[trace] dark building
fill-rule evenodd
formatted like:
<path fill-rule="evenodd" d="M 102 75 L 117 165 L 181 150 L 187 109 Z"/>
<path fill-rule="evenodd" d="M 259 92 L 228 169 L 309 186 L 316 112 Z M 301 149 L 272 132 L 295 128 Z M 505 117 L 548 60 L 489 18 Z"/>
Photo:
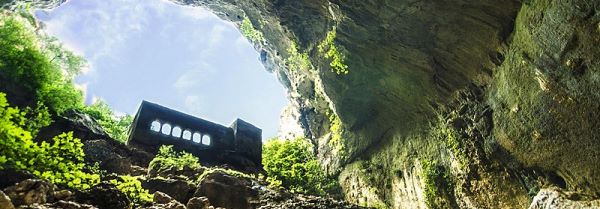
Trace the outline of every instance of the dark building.
<path fill-rule="evenodd" d="M 183 150 L 197 156 L 204 165 L 219 165 L 226 164 L 241 170 L 254 171 L 258 171 L 262 170 L 262 130 L 240 119 L 235 120 L 231 126 L 227 127 L 146 101 L 143 101 L 137 113 L 130 129 L 130 135 L 128 141 L 128 145 L 138 147 L 155 154 L 161 145 L 173 145 L 175 150 Z"/>

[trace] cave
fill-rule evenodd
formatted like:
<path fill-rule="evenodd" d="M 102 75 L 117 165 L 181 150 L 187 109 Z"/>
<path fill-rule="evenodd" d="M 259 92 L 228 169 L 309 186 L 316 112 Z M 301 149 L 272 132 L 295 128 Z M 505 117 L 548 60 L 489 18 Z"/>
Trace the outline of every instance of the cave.
<path fill-rule="evenodd" d="M 311 140 L 321 167 L 340 181 L 345 200 L 362 206 L 386 208 L 543 208 L 548 205 L 559 208 L 574 204 L 576 208 L 597 207 L 600 194 L 600 134 L 600 82 L 598 70 L 600 66 L 600 2 L 595 0 L 466 0 L 444 1 L 394 0 L 299 0 L 295 1 L 275 0 L 172 0 L 179 4 L 208 8 L 223 19 L 239 26 L 247 18 L 263 37 L 252 40 L 266 69 L 274 73 L 290 93 L 290 107 L 283 117 L 293 118 L 302 128 L 303 135 Z M 37 7 L 55 7 L 63 1 L 33 1 Z M 10 6 L 13 2 L 8 0 L 4 5 Z"/>

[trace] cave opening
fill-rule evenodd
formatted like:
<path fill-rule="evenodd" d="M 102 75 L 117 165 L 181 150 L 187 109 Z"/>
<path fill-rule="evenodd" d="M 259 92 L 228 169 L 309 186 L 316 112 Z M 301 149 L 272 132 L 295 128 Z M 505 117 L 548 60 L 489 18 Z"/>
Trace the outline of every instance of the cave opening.
<path fill-rule="evenodd" d="M 58 38 L 68 48 L 85 58 L 88 62 L 88 68 L 75 79 L 86 94 L 86 103 L 92 103 L 100 99 L 104 101 L 119 113 L 134 115 L 141 101 L 148 100 L 200 117 L 222 124 L 228 124 L 236 118 L 241 118 L 250 122 L 263 129 L 263 139 L 277 136 L 279 116 L 287 101 L 285 89 L 273 74 L 267 72 L 260 60 L 261 56 L 248 40 L 232 23 L 221 19 L 207 9 L 179 5 L 163 0 L 71 0 L 52 10 L 39 10 L 35 12 L 36 17 L 43 23 L 45 32 Z M 183 132 L 182 137 L 210 145 L 210 139 L 192 137 L 191 133 Z M 165 127 L 153 127 L 155 131 L 170 131 L 171 127 Z"/>

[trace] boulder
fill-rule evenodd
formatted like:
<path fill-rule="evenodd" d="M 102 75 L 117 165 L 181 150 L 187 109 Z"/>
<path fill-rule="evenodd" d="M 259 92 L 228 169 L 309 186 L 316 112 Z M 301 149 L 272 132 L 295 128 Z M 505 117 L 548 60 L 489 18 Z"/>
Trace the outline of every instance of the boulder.
<path fill-rule="evenodd" d="M 88 115 L 80 111 L 76 110 L 68 110 L 61 115 L 63 116 L 56 116 L 52 118 L 55 121 L 50 125 L 41 129 L 36 138 L 36 141 L 43 141 L 52 139 L 55 136 L 67 131 L 73 131 L 73 136 L 82 140 L 82 141 L 98 139 L 110 139 L 109 135 L 105 132 L 103 128 L 92 118 Z"/>
<path fill-rule="evenodd" d="M 179 168 L 172 167 L 168 169 L 162 169 L 164 170 L 159 169 L 160 166 L 156 165 L 158 166 L 152 166 L 148 168 L 148 176 L 153 177 L 175 178 L 182 176 L 186 177 L 186 178 L 194 180 L 199 178 L 198 177 L 207 169 L 204 167 L 192 168 L 188 166 L 185 166 L 181 169 L 177 169 Z"/>
<path fill-rule="evenodd" d="M 45 181 L 37 179 L 27 179 L 3 190 L 10 198 L 15 206 L 27 205 L 36 204 L 34 203 L 42 204 L 46 203 L 51 196 L 54 189 L 53 185 Z"/>
<path fill-rule="evenodd" d="M 75 199 L 79 202 L 95 206 L 101 209 L 125 209 L 130 207 L 130 201 L 126 195 L 121 192 L 113 185 L 107 182 L 103 182 L 100 184 L 95 186 L 90 189 L 77 193 Z"/>
<path fill-rule="evenodd" d="M 4 192 L 0 191 L 0 208 L 5 209 L 14 209 L 14 207 L 11 201 L 11 200 Z"/>
<path fill-rule="evenodd" d="M 49 203 L 45 204 L 32 204 L 34 205 L 22 206 L 18 208 L 20 209 L 99 209 L 95 207 L 90 205 L 77 203 L 76 202 L 66 201 L 58 201 L 58 202 L 50 204 Z"/>
<path fill-rule="evenodd" d="M 218 207 L 242 209 L 249 208 L 253 208 L 252 202 L 258 199 L 258 192 L 252 189 L 252 180 L 242 177 L 237 177 L 226 173 L 222 171 L 215 171 L 205 176 L 199 184 L 195 193 L 194 192 L 194 197 L 207 197 L 213 206 Z"/>
<path fill-rule="evenodd" d="M 159 177 L 155 178 L 151 178 L 146 180 L 142 180 L 142 187 L 149 190 L 149 192 L 160 192 L 166 194 L 176 200 L 183 203 L 187 202 L 193 195 L 196 189 L 195 185 L 187 181 L 178 179 L 167 179 Z"/>
<path fill-rule="evenodd" d="M 153 198 L 154 203 L 152 206 L 146 207 L 141 208 L 143 209 L 186 209 L 186 207 L 181 203 L 164 193 L 160 192 L 154 192 L 153 197 L 154 195 L 154 200 Z"/>
<path fill-rule="evenodd" d="M 5 170 L 0 170 L 0 176 L 3 178 L 0 178 L 0 188 L 4 188 L 15 185 L 15 184 L 23 181 L 27 179 L 34 179 L 35 177 L 34 175 L 26 171 L 19 170 L 19 171 L 13 169 L 7 168 L 3 169 Z"/>
<path fill-rule="evenodd" d="M 43 204 L 36 204 L 24 206 L 19 207 L 19 209 L 99 209 L 95 207 L 90 205 L 77 203 L 76 202 L 66 201 L 58 201 L 58 202 L 50 204 L 51 203 Z"/>
<path fill-rule="evenodd" d="M 599 199 L 582 194 L 571 192 L 562 191 L 562 189 L 555 187 L 541 189 L 535 197 L 534 197 L 529 209 L 547 209 L 570 208 L 579 208 L 600 209 L 600 199 Z"/>
<path fill-rule="evenodd" d="M 110 173 L 114 173 L 126 175 L 133 175 L 144 174 L 146 171 L 140 168 L 147 166 L 154 156 L 152 154 L 133 148 L 127 146 L 111 139 L 107 140 L 98 139 L 94 140 L 83 141 L 84 145 L 85 160 L 89 164 L 99 163 L 100 168 L 109 172 Z"/>
<path fill-rule="evenodd" d="M 210 202 L 208 198 L 206 197 L 194 197 L 190 199 L 187 204 L 187 209 L 209 209 L 210 207 Z"/>

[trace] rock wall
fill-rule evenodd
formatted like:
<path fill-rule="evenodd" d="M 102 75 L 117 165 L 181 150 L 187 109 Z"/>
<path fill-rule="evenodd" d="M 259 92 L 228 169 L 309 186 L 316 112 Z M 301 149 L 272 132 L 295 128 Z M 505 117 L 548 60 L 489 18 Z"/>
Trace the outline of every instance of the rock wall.
<path fill-rule="evenodd" d="M 523 208 L 529 206 L 540 189 L 557 187 L 594 198 L 600 197 L 599 135 L 599 81 L 600 3 L 595 0 L 445 0 L 438 1 L 392 0 L 172 0 L 177 3 L 208 8 L 224 19 L 240 25 L 246 18 L 262 36 L 253 40 L 267 71 L 275 73 L 288 90 L 291 101 L 286 113 L 286 121 L 295 120 L 315 145 L 315 151 L 328 173 L 338 176 L 348 200 L 362 205 L 398 208 Z M 334 46 L 341 64 L 319 48 L 324 45 L 330 49 Z M 327 42 L 328 35 L 334 38 L 332 43 Z M 339 73 L 340 66 L 349 73 Z"/>

